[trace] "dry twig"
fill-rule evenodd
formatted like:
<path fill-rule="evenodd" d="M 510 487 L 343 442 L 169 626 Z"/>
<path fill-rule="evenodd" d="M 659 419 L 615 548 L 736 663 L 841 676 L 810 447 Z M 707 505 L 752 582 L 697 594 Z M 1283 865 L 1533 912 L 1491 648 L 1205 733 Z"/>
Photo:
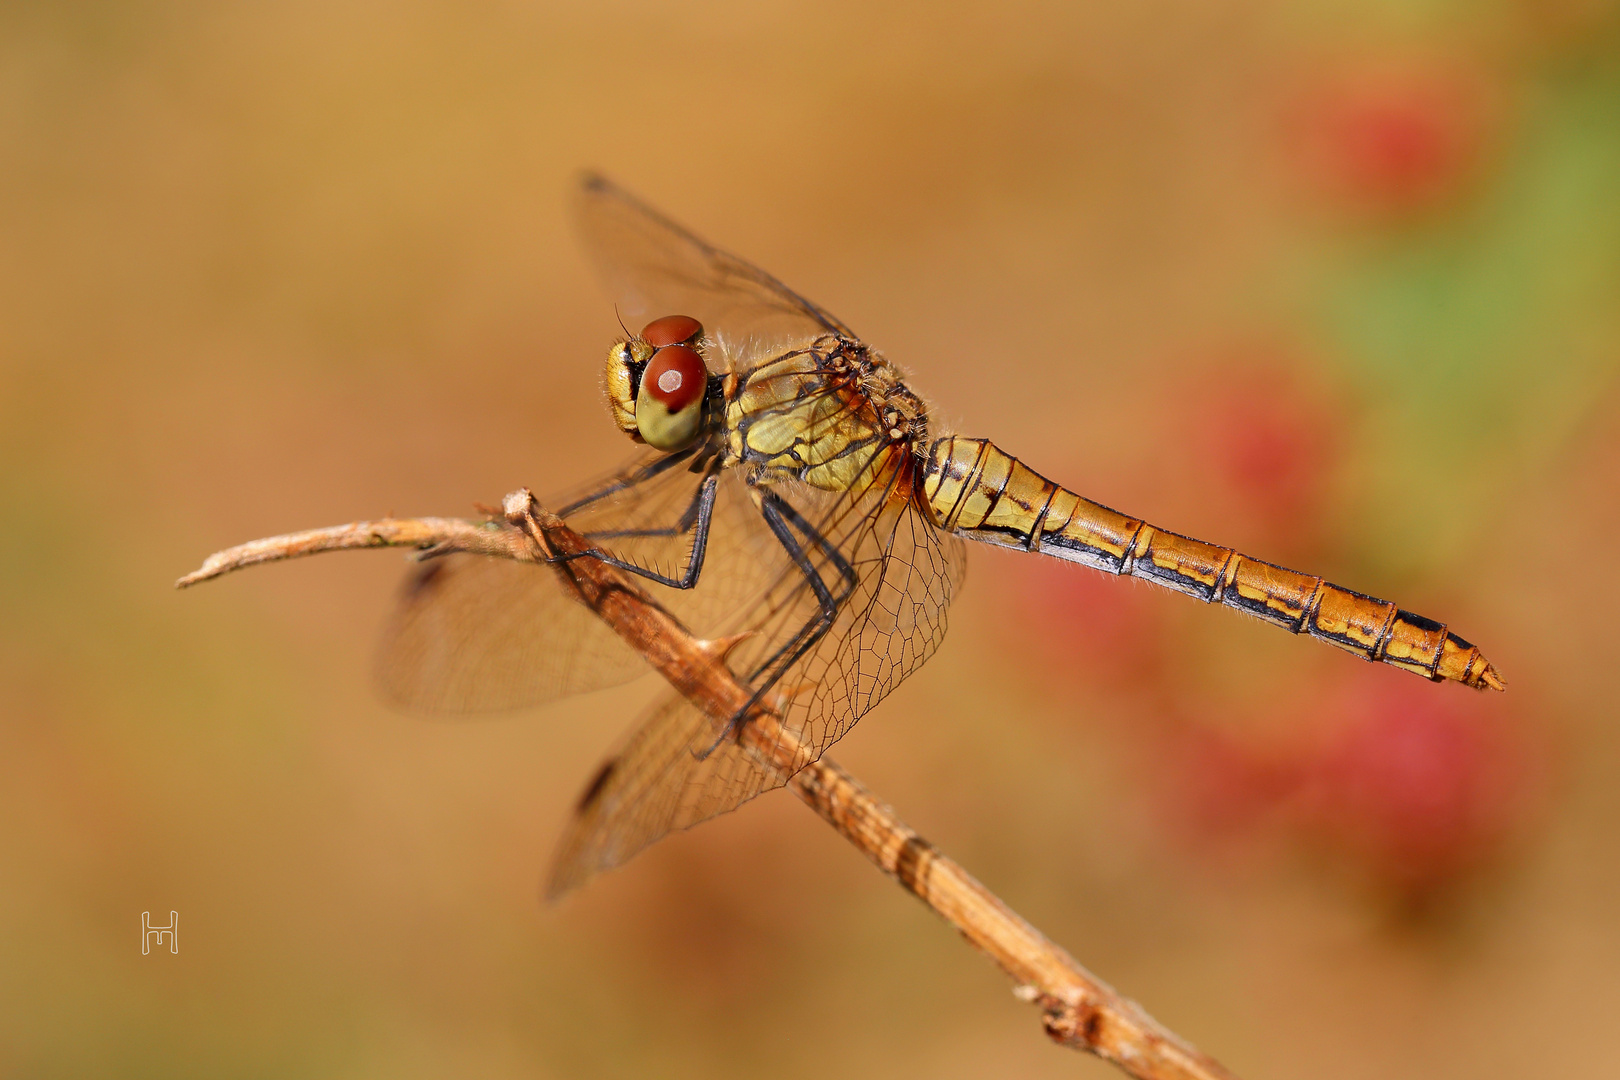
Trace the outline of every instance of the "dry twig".
<path fill-rule="evenodd" d="M 1158 1024 L 1137 1005 L 1102 982 L 1014 912 L 964 870 L 925 841 L 845 771 L 824 756 L 792 776 L 790 788 L 836 830 L 995 961 L 1015 981 L 1017 995 L 1041 1007 L 1046 1032 L 1059 1043 L 1096 1054 L 1141 1080 L 1233 1080 L 1232 1074 Z M 394 546 L 412 546 L 433 555 L 456 551 L 550 564 L 566 586 L 690 700 L 718 719 L 730 718 L 746 707 L 751 695 L 723 662 L 729 642 L 698 640 L 633 582 L 597 559 L 579 557 L 589 545 L 523 489 L 505 498 L 505 524 L 441 518 L 385 519 L 268 538 L 218 552 L 176 583 L 183 588 L 246 566 L 332 550 Z M 771 767 L 793 760 L 794 743 L 769 711 L 757 708 L 736 730 L 742 743 Z"/>

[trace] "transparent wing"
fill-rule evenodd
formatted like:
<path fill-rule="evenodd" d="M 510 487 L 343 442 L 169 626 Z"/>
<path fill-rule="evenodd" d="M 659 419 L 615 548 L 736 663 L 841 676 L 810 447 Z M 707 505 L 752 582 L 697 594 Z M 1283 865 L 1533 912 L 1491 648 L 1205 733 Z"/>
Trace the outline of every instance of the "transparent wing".
<path fill-rule="evenodd" d="M 427 712 L 462 713 L 519 708 L 629 681 L 650 669 L 602 620 L 572 599 L 548 566 L 460 554 L 428 560 L 410 574 L 382 642 L 376 670 L 384 697 L 399 705 Z M 700 456 L 648 453 L 610 477 L 543 504 L 563 515 L 571 526 L 619 558 L 677 577 L 691 558 L 694 535 L 690 515 L 706 475 L 691 469 Z M 705 571 L 691 590 L 656 589 L 659 600 L 699 635 L 758 596 L 786 559 L 752 507 L 741 478 L 726 469 L 719 478 Z"/>
<path fill-rule="evenodd" d="M 749 262 L 718 249 L 656 212 L 599 174 L 583 176 L 577 198 L 577 221 L 582 238 L 632 331 L 649 319 L 671 314 L 691 315 L 703 323 L 709 335 L 730 346 L 723 352 L 753 352 L 807 340 L 831 332 L 850 338 L 856 336 L 839 320 Z"/>
<path fill-rule="evenodd" d="M 412 571 L 378 653 L 377 680 L 384 698 L 399 706 L 424 712 L 461 713 L 512 709 L 625 682 L 647 671 L 647 665 L 599 620 L 565 594 L 548 567 L 458 553 L 430 560 Z"/>
<path fill-rule="evenodd" d="M 759 601 L 726 630 L 749 628 L 757 631 L 727 658 L 737 676 L 759 690 L 770 690 L 795 749 L 792 770 L 772 769 L 729 739 L 720 739 L 726 727 L 677 696 L 667 697 L 646 716 L 619 753 L 609 759 L 585 793 L 564 836 L 547 890 L 553 897 L 622 862 L 672 830 L 692 826 L 787 782 L 793 773 L 817 757 L 934 652 L 945 634 L 947 607 L 964 574 L 965 554 L 961 541 L 936 529 L 892 486 L 841 496 L 795 487 L 790 501 L 827 546 L 804 545 L 811 568 L 826 583 L 855 579 L 842 593 L 833 626 L 819 638 L 806 637 L 822 605 L 808 578 L 794 565 L 785 566 Z"/>
<path fill-rule="evenodd" d="M 790 777 L 764 767 L 733 741 L 726 740 L 701 759 L 693 747 L 709 748 L 719 739 L 722 727 L 680 695 L 670 693 L 648 712 L 618 753 L 606 760 L 582 797 L 556 855 L 545 895 L 553 899 L 581 885 L 596 873 L 618 866 L 667 833 L 697 824 L 764 791 L 784 785 Z"/>

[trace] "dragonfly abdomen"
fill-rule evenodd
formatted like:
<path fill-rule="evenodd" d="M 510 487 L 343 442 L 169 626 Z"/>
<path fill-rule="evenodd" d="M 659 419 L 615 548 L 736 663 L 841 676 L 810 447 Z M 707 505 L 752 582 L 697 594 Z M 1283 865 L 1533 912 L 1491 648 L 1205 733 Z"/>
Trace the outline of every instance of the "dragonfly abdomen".
<path fill-rule="evenodd" d="M 1373 661 L 1387 663 L 1438 681 L 1453 680 L 1478 688 L 1503 688 L 1502 680 L 1476 647 L 1438 623 L 1385 601 L 1203 541 L 1171 533 L 1086 499 L 1051 482 L 988 441 L 950 436 L 934 441 L 922 466 L 922 492 L 937 525 L 967 538 L 1049 554 L 1118 575 L 1133 576 L 1214 603 L 1224 604 L 1299 634 L 1307 634 Z"/>

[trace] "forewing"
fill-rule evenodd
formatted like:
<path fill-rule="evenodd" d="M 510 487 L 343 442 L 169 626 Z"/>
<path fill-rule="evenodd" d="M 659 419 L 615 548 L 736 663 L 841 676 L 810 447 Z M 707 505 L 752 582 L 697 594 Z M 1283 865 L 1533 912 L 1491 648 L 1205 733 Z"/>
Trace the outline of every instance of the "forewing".
<path fill-rule="evenodd" d="M 549 566 L 474 555 L 456 554 L 430 559 L 411 572 L 378 652 L 377 679 L 384 697 L 395 704 L 415 710 L 442 713 L 482 712 L 517 708 L 627 681 L 648 670 L 647 664 L 604 623 L 567 595 Z"/>
<path fill-rule="evenodd" d="M 786 565 L 765 595 L 730 628 L 756 631 L 727 658 L 731 669 L 779 711 L 786 738 L 792 740 L 793 767 L 777 770 L 722 735 L 725 725 L 676 696 L 659 703 L 590 784 L 564 837 L 547 890 L 553 897 L 620 863 L 670 831 L 694 825 L 787 782 L 798 769 L 811 762 L 932 654 L 944 637 L 948 605 L 964 574 L 965 554 L 961 541 L 934 528 L 908 501 L 887 489 L 870 490 L 862 497 L 836 496 L 795 485 L 788 497 L 837 555 L 814 545 L 805 549 L 811 568 L 829 584 L 842 578 L 846 564 L 857 577 L 829 632 L 809 643 L 802 637 L 821 608 L 815 592 L 797 566 Z"/>
<path fill-rule="evenodd" d="M 650 670 L 644 660 L 619 639 L 608 625 L 572 598 L 549 566 L 458 553 L 429 560 L 411 572 L 379 651 L 378 681 L 386 699 L 415 710 L 444 713 L 482 712 L 524 707 L 628 681 Z M 705 474 L 689 470 L 691 458 L 672 462 L 666 455 L 647 453 L 613 476 L 542 504 L 566 513 L 567 523 L 615 555 L 650 569 L 678 576 L 692 555 L 693 531 L 678 528 L 698 494 Z M 772 538 L 753 512 L 741 479 L 728 471 L 720 476 L 705 571 L 690 591 L 648 586 L 662 604 L 700 635 L 758 595 L 775 573 Z"/>
<path fill-rule="evenodd" d="M 669 220 L 599 174 L 589 174 L 581 179 L 577 201 L 577 224 L 586 247 L 615 298 L 621 315 L 634 331 L 650 319 L 673 314 L 690 315 L 703 323 L 710 337 L 727 343 L 727 354 L 754 352 L 805 341 L 830 332 L 853 338 L 853 333 L 840 321 L 754 265 L 718 249 Z"/>

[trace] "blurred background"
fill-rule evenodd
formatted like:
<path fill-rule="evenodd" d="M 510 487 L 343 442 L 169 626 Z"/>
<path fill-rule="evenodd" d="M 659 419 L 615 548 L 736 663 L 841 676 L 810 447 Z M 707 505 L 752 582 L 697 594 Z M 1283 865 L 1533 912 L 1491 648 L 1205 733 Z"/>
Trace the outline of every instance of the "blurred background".
<path fill-rule="evenodd" d="M 467 514 L 520 485 L 561 490 L 627 455 L 600 399 L 600 356 L 619 327 L 571 237 L 566 199 L 575 170 L 593 165 L 835 311 L 908 371 L 944 426 L 994 439 L 1044 472 L 1110 506 L 1401 602 L 1479 642 L 1511 684 L 1502 696 L 1434 685 L 1159 591 L 1056 562 L 977 548 L 942 653 L 840 744 L 835 755 L 923 832 L 1098 973 L 1244 1077 L 1612 1077 L 1620 1067 L 1620 749 L 1612 613 L 1620 603 L 1620 7 L 1610 0 L 963 4 L 905 13 L 866 3 L 291 4 L 57 3 L 0 8 L 0 1074 L 11 1076 L 607 1077 L 1116 1075 L 1106 1065 L 1051 1046 L 999 973 L 783 792 L 657 847 L 553 908 L 537 899 L 552 844 L 583 781 L 657 688 L 645 682 L 509 718 L 451 725 L 386 711 L 368 681 L 372 647 L 406 563 L 398 552 L 344 554 L 254 570 L 181 594 L 169 584 L 213 550 L 261 535 L 385 514 Z M 179 955 L 137 948 L 146 912 L 179 911 Z"/>

